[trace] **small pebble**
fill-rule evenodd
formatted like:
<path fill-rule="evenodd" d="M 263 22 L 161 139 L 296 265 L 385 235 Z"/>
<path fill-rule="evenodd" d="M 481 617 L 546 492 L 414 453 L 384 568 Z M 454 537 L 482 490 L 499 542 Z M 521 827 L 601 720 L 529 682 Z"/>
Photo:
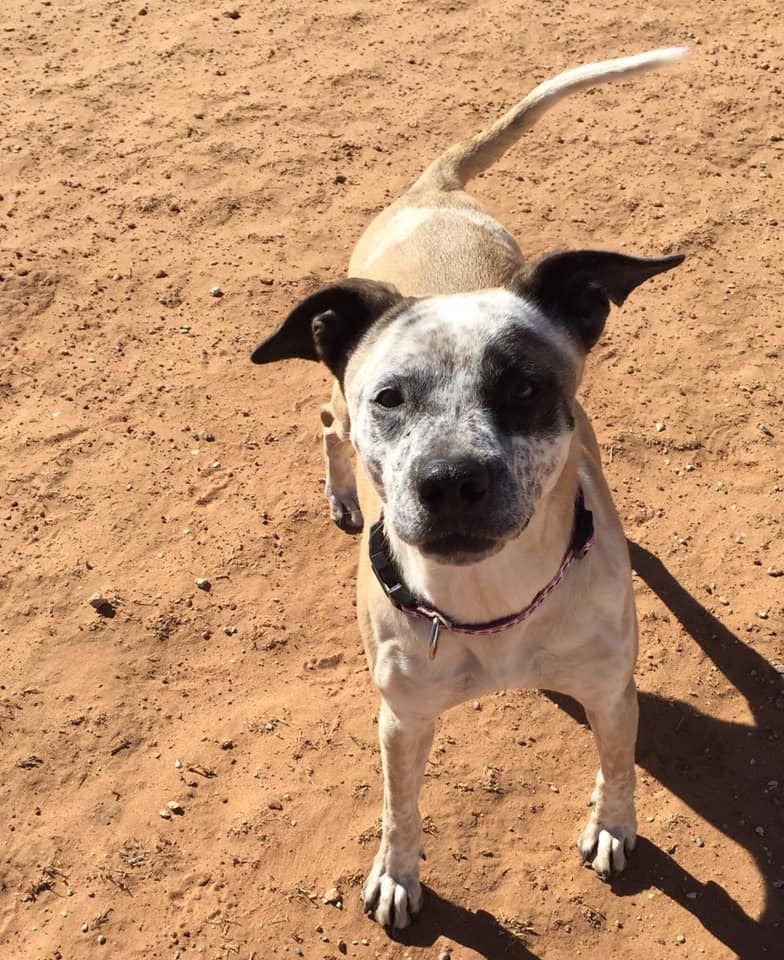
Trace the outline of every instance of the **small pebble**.
<path fill-rule="evenodd" d="M 174 813 L 180 815 L 184 814 L 184 810 L 180 803 L 176 801 L 172 800 L 167 803 L 168 809 Z"/>
<path fill-rule="evenodd" d="M 107 940 L 106 936 L 102 934 L 100 935 L 99 935 L 97 939 L 99 944 L 102 945 L 106 944 Z"/>
<path fill-rule="evenodd" d="M 200 589 L 204 591 L 209 591 L 211 588 L 211 583 L 208 579 L 199 577 L 195 581 L 195 585 Z"/>
<path fill-rule="evenodd" d="M 175 761 L 175 765 L 176 769 L 182 769 L 183 765 L 182 761 L 180 759 L 176 759 Z"/>
<path fill-rule="evenodd" d="M 87 923 L 86 922 L 81 925 L 81 931 L 84 933 L 88 932 L 89 928 Z"/>
<path fill-rule="evenodd" d="M 655 430 L 658 432 L 662 432 L 665 430 L 665 426 L 664 422 L 659 421 L 655 423 Z"/>
<path fill-rule="evenodd" d="M 676 942 L 679 944 L 683 944 L 686 942 L 686 938 L 682 935 L 678 935 L 676 938 Z"/>
<path fill-rule="evenodd" d="M 218 286 L 213 286 L 209 291 L 211 296 L 215 298 L 221 298 L 224 294 L 222 289 Z"/>
<path fill-rule="evenodd" d="M 154 275 L 156 279 L 162 279 L 168 277 L 168 275 L 166 271 L 162 269 L 159 269 Z"/>
<path fill-rule="evenodd" d="M 340 953 L 347 954 L 347 946 L 346 941 L 341 938 L 337 940 L 337 947 Z"/>
<path fill-rule="evenodd" d="M 171 812 L 167 809 L 161 809 L 159 812 L 159 816 L 166 820 L 171 820 Z"/>
<path fill-rule="evenodd" d="M 222 750 L 233 750 L 235 745 L 232 739 L 228 739 L 223 741 L 222 741 L 220 746 Z"/>
<path fill-rule="evenodd" d="M 695 838 L 695 841 L 694 841 L 697 846 L 701 848 L 704 847 L 704 840 L 701 838 Z"/>
<path fill-rule="evenodd" d="M 114 616 L 115 612 L 115 603 L 109 600 L 98 591 L 90 597 L 88 601 L 98 614 L 103 617 L 110 618 Z"/>
<path fill-rule="evenodd" d="M 273 799 L 269 801 L 267 805 L 269 809 L 274 810 L 282 810 L 283 808 L 282 803 L 278 800 Z"/>
<path fill-rule="evenodd" d="M 322 901 L 325 904 L 341 907 L 342 905 L 342 896 L 339 890 L 335 887 L 328 890 L 323 896 Z"/>
<path fill-rule="evenodd" d="M 237 628 L 234 626 L 226 626 L 222 629 L 224 629 L 224 633 L 228 636 L 232 636 L 237 632 Z"/>

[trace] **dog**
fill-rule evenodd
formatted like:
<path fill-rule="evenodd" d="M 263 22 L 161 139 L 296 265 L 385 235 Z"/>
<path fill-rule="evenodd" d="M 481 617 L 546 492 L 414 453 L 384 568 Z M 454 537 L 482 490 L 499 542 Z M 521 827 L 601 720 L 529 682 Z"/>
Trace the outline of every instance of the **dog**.
<path fill-rule="evenodd" d="M 335 377 L 331 402 L 322 409 L 327 496 L 335 523 L 350 533 L 362 531 L 365 518 L 379 520 L 364 530 L 358 578 L 358 616 L 369 665 L 381 697 L 379 727 L 384 783 L 382 839 L 362 892 L 365 910 L 392 932 L 406 927 L 422 906 L 419 866 L 422 834 L 418 800 L 437 715 L 463 701 L 510 687 L 543 688 L 567 694 L 583 704 L 596 740 L 600 762 L 587 823 L 577 842 L 581 857 L 604 879 L 623 869 L 636 838 L 634 756 L 638 711 L 633 672 L 637 654 L 637 625 L 626 542 L 602 469 L 596 437 L 576 397 L 587 355 L 602 333 L 612 303 L 620 306 L 639 284 L 682 263 L 681 255 L 646 260 L 604 251 L 555 251 L 525 264 L 515 239 L 464 190 L 466 182 L 491 165 L 547 110 L 574 91 L 673 63 L 687 50 L 670 48 L 571 69 L 542 84 L 485 131 L 452 147 L 432 163 L 406 193 L 371 221 L 352 254 L 348 278 L 308 296 L 251 355 L 256 364 L 299 358 L 323 362 Z M 352 451 L 361 467 L 355 481 Z"/>

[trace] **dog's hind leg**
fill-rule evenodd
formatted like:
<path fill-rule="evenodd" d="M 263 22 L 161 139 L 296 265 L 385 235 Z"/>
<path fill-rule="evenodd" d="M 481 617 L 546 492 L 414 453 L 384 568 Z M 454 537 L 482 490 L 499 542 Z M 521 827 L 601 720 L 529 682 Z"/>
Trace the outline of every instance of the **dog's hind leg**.
<path fill-rule="evenodd" d="M 638 704 L 634 682 L 630 681 L 620 698 L 608 698 L 601 706 L 585 705 L 588 719 L 596 740 L 600 758 L 600 766 L 591 800 L 592 809 L 588 824 L 578 840 L 578 846 L 584 862 L 589 864 L 605 880 L 624 869 L 626 862 L 626 853 L 632 850 L 636 841 L 636 819 L 634 803 L 635 775 L 634 757 L 638 718 Z"/>
<path fill-rule="evenodd" d="M 422 855 L 421 834 L 421 818 L 418 806 L 418 798 L 434 733 L 434 721 L 425 719 L 405 720 L 396 715 L 383 698 L 378 722 L 384 777 L 384 799 L 381 843 L 372 868 L 362 888 L 362 896 L 366 912 L 371 913 L 379 924 L 392 931 L 406 928 L 421 907 L 422 897 L 419 875 L 419 860 Z"/>
<path fill-rule="evenodd" d="M 350 420 L 346 404 L 339 383 L 334 381 L 331 401 L 322 407 L 320 415 L 323 429 L 323 449 L 326 467 L 325 492 L 333 521 L 345 532 L 353 534 L 361 532 L 363 525 L 363 519 L 358 500 L 352 461 L 352 448 L 350 438 Z"/>

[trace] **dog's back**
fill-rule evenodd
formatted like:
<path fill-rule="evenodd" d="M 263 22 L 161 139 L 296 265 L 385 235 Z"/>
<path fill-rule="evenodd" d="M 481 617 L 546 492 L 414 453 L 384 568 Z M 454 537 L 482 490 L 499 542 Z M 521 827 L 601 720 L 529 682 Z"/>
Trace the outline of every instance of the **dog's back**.
<path fill-rule="evenodd" d="M 466 183 L 492 165 L 546 112 L 570 94 L 592 86 L 660 68 L 681 58 L 688 48 L 666 48 L 573 68 L 537 86 L 533 91 L 485 130 L 452 146 L 427 167 L 410 189 L 372 221 L 356 245 L 349 266 L 349 275 L 392 283 L 405 295 L 418 296 L 457 293 L 505 285 L 522 264 L 522 254 L 515 239 L 464 190 Z"/>

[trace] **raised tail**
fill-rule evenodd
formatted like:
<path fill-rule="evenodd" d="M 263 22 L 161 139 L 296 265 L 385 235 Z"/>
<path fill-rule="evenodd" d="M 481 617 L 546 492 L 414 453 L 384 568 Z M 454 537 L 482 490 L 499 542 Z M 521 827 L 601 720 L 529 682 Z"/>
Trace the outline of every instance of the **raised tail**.
<path fill-rule="evenodd" d="M 677 61 L 688 52 L 687 46 L 658 49 L 633 56 L 619 58 L 581 66 L 566 71 L 540 84 L 520 102 L 484 131 L 451 147 L 429 166 L 414 185 L 415 189 L 427 186 L 443 190 L 461 189 L 467 182 L 493 164 L 546 112 L 571 93 L 606 82 L 653 70 Z"/>

